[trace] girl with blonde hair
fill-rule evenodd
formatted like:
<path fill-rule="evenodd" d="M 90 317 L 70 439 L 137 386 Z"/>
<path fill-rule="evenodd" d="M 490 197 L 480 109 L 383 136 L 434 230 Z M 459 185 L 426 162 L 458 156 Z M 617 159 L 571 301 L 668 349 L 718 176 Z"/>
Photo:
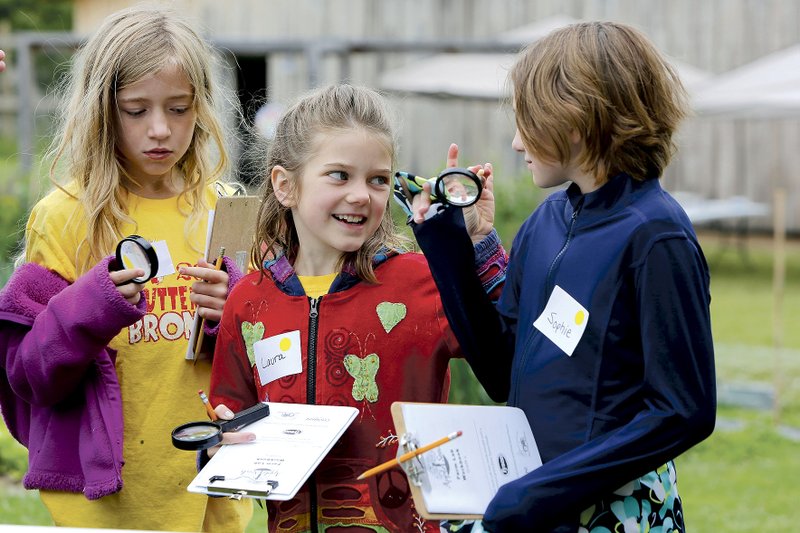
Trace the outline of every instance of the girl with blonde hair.
<path fill-rule="evenodd" d="M 200 498 L 185 491 L 195 472 L 195 456 L 173 450 L 168 436 L 172 428 L 202 414 L 197 390 L 208 386 L 211 362 L 186 360 L 191 325 L 196 312 L 213 323 L 219 319 L 230 287 L 241 275 L 230 260 L 220 272 L 198 256 L 204 251 L 208 212 L 216 203 L 215 183 L 226 174 L 228 158 L 218 111 L 220 95 L 212 72 L 213 53 L 192 28 L 171 13 L 153 9 L 130 9 L 110 15 L 76 55 L 68 85 L 59 132 L 52 145 L 50 175 L 56 187 L 33 207 L 26 228 L 24 260 L 0 296 L 1 337 L 9 346 L 2 358 L 0 388 L 4 419 L 13 435 L 29 449 L 29 468 L 24 479 L 25 488 L 38 489 L 57 526 L 243 531 L 252 513 L 249 503 Z M 140 235 L 158 250 L 159 276 L 142 284 L 131 281 L 145 273 L 139 268 L 124 268 L 111 256 L 119 239 L 131 234 Z"/>

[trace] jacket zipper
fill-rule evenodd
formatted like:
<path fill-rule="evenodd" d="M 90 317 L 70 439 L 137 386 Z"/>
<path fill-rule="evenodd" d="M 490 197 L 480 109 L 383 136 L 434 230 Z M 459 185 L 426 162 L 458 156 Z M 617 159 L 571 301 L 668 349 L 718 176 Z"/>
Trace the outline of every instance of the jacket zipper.
<path fill-rule="evenodd" d="M 582 207 L 583 199 L 581 199 L 573 212 L 564 244 L 551 263 L 546 277 L 545 298 L 551 293 L 554 287 L 554 275 L 557 267 L 567 250 L 573 236 L 573 232 L 576 221 Z"/>
<path fill-rule="evenodd" d="M 578 203 L 572 214 L 564 244 L 554 258 L 547 272 L 545 290 L 543 294 L 545 299 L 542 303 L 542 310 L 546 306 L 546 302 L 548 297 L 554 288 L 554 278 L 556 269 L 566 252 L 573 236 L 574 227 L 578 216 L 582 208 L 583 198 L 581 198 Z M 527 341 L 524 349 L 522 353 L 523 357 L 519 367 L 520 369 L 524 368 L 530 350 L 530 346 L 535 336 L 536 335 L 532 332 Z M 514 399 L 518 397 L 520 382 L 522 375 L 521 371 L 517 373 L 514 385 Z"/>
<path fill-rule="evenodd" d="M 319 311 L 319 305 L 322 298 L 321 296 L 317 298 L 309 298 L 310 307 L 309 316 L 309 331 L 307 357 L 307 404 L 315 404 L 315 397 L 316 389 L 315 385 L 316 375 L 316 350 L 318 329 Z M 318 533 L 317 514 L 317 510 L 318 504 L 317 500 L 315 475 L 313 472 L 309 479 L 310 513 L 310 518 L 311 532 Z"/>

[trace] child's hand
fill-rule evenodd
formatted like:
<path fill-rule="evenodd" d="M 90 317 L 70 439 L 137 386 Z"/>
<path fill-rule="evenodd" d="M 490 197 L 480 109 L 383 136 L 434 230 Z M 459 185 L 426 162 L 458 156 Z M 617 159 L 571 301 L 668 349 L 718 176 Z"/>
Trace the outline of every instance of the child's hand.
<path fill-rule="evenodd" d="M 117 289 L 126 300 L 134 306 L 139 302 L 144 284 L 131 283 L 121 284 L 127 281 L 144 276 L 145 274 L 144 270 L 140 268 L 126 269 L 109 272 L 110 279 L 117 287 Z"/>
<path fill-rule="evenodd" d="M 223 308 L 227 298 L 229 277 L 225 271 L 215 269 L 213 265 L 201 258 L 196 267 L 181 267 L 179 271 L 181 275 L 191 276 L 202 279 L 193 284 L 190 296 L 190 301 L 197 306 L 197 312 L 201 317 L 211 321 L 220 321 Z"/>
<path fill-rule="evenodd" d="M 468 167 L 469 169 L 484 178 L 483 189 L 479 201 L 472 206 L 464 208 L 464 217 L 467 230 L 473 242 L 478 243 L 492 231 L 495 211 L 495 205 L 493 191 L 493 167 L 490 163 Z M 423 186 L 424 193 L 418 194 L 413 198 L 413 219 L 415 223 L 422 223 L 431 204 L 430 195 L 431 184 L 427 183 Z M 457 144 L 451 144 L 448 150 L 446 167 L 450 168 L 458 166 L 458 148 Z"/>
<path fill-rule="evenodd" d="M 6 67 L 6 65 L 4 61 L 5 57 L 5 52 L 2 50 L 0 50 L 0 72 L 4 71 Z"/>
<path fill-rule="evenodd" d="M 493 169 L 491 163 L 486 163 L 482 167 L 479 165 L 468 168 L 483 178 L 483 187 L 480 198 L 474 205 L 464 208 L 464 215 L 466 228 L 474 244 L 479 242 L 488 235 L 492 231 L 495 212 L 495 202 L 493 192 Z"/>
<path fill-rule="evenodd" d="M 222 443 L 206 450 L 208 456 L 211 457 L 218 451 L 223 444 L 235 444 L 251 442 L 255 440 L 255 434 L 248 432 L 224 432 Z M 223 404 L 216 405 L 215 411 L 219 419 L 226 420 L 233 418 L 234 413 Z"/>

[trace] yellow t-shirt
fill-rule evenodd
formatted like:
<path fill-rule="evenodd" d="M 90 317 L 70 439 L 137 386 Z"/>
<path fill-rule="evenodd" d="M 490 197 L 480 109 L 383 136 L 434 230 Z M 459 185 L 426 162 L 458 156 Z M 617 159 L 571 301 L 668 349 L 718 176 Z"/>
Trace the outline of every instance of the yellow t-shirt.
<path fill-rule="evenodd" d="M 122 477 L 124 485 L 120 492 L 91 502 L 81 494 L 41 490 L 41 497 L 58 526 L 198 531 L 205 527 L 207 531 L 243 531 L 252 516 L 252 502 L 215 499 L 187 492 L 186 487 L 196 474 L 195 453 L 178 450 L 171 445 L 170 433 L 176 425 L 206 417 L 202 402 L 197 398 L 198 389 L 208 389 L 210 374 L 210 361 L 200 361 L 195 364 L 185 358 L 195 310 L 189 298 L 190 288 L 195 279 L 176 274 L 180 265 L 195 265 L 205 245 L 207 218 L 203 219 L 191 236 L 193 248 L 184 236 L 185 213 L 190 211 L 186 202 L 177 198 L 153 199 L 131 196 L 130 214 L 136 224 L 122 227 L 123 234 L 137 234 L 152 242 L 165 240 L 176 272 L 147 282 L 144 293 L 148 309 L 143 319 L 121 331 L 110 345 L 118 351 L 116 364 L 123 400 L 124 432 Z M 76 250 L 86 230 L 85 219 L 72 213 L 82 214 L 82 205 L 62 191 L 56 189 L 34 207 L 27 227 L 26 258 L 53 270 L 71 282 L 76 276 Z M 213 189 L 209 187 L 207 199 L 212 207 L 216 200 Z"/>
<path fill-rule="evenodd" d="M 337 275 L 337 272 L 325 275 L 317 276 L 298 276 L 299 280 L 305 291 L 306 295 L 312 298 L 317 298 L 328 293 L 329 289 Z"/>

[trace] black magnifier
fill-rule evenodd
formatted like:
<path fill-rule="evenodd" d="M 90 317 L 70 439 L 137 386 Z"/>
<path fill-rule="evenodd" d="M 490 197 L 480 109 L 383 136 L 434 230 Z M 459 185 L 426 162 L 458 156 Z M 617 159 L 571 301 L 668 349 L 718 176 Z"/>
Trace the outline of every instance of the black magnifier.
<path fill-rule="evenodd" d="M 482 178 L 467 168 L 459 168 L 455 167 L 446 169 L 434 178 L 424 178 L 407 172 L 399 171 L 395 173 L 395 188 L 400 187 L 405 195 L 409 200 L 415 195 L 423 191 L 422 187 L 425 182 L 432 182 L 431 199 L 445 204 L 449 204 L 458 207 L 466 207 L 474 204 L 479 200 L 483 186 Z"/>
<path fill-rule="evenodd" d="M 120 285 L 131 283 L 145 283 L 154 277 L 158 271 L 159 267 L 157 253 L 149 241 L 138 235 L 131 235 L 122 239 L 118 244 L 116 250 L 116 262 L 120 269 L 127 269 L 140 268 L 145 272 L 144 276 L 131 279 L 120 283 Z"/>
<path fill-rule="evenodd" d="M 231 420 L 207 421 L 199 421 L 186 423 L 175 428 L 172 432 L 172 443 L 174 447 L 184 450 L 204 450 L 222 442 L 222 433 L 237 431 L 245 426 L 268 416 L 270 412 L 268 404 L 259 403 L 251 407 L 239 412 Z"/>

